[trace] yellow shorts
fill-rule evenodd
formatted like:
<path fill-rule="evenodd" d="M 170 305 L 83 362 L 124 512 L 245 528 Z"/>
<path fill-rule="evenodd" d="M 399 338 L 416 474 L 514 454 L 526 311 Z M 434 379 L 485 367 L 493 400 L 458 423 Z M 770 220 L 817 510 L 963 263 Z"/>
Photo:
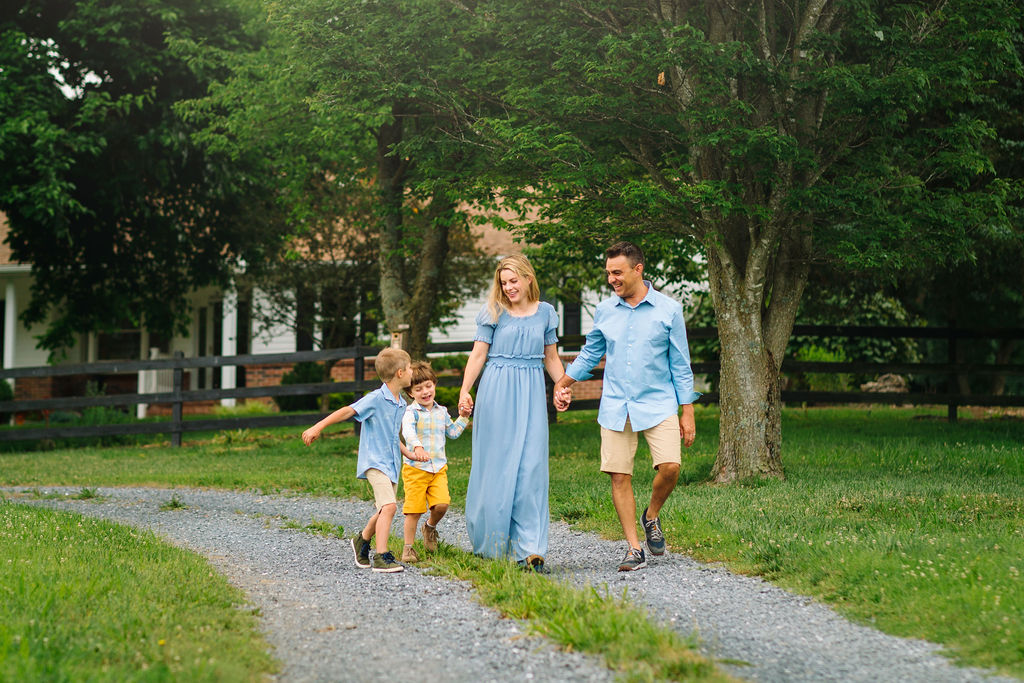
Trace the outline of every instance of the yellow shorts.
<path fill-rule="evenodd" d="M 402 474 L 405 496 L 402 512 L 406 514 L 423 514 L 438 504 L 449 504 L 451 500 L 448 485 L 447 464 L 436 473 L 427 472 L 403 463 Z"/>
<path fill-rule="evenodd" d="M 638 444 L 638 433 L 633 431 L 628 417 L 623 432 L 601 428 L 601 471 L 608 473 L 633 474 L 635 452 Z M 642 432 L 649 447 L 654 468 L 666 463 L 681 464 L 681 439 L 679 431 L 679 419 L 673 415 L 657 425 Z"/>
<path fill-rule="evenodd" d="M 391 482 L 390 478 L 380 470 L 371 468 L 366 471 L 366 478 L 373 490 L 375 506 L 378 510 L 388 504 L 397 504 L 397 483 Z"/>

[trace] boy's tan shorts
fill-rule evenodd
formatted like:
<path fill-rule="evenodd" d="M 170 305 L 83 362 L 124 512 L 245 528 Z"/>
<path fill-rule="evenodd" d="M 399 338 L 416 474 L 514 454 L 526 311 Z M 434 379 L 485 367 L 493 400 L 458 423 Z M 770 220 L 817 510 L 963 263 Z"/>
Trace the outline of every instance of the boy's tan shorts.
<path fill-rule="evenodd" d="M 390 504 L 397 504 L 397 483 L 391 482 L 390 478 L 383 472 L 375 468 L 371 468 L 366 471 L 366 478 L 373 490 L 375 506 L 378 510 L 384 506 Z"/>
<path fill-rule="evenodd" d="M 638 433 L 633 431 L 628 417 L 623 431 L 615 431 L 601 427 L 601 472 L 611 473 L 633 474 L 635 453 L 638 445 Z M 679 431 L 679 419 L 675 416 L 671 416 L 660 423 L 642 432 L 649 447 L 654 468 L 666 463 L 681 464 L 681 439 Z"/>
<path fill-rule="evenodd" d="M 403 463 L 402 474 L 404 489 L 404 495 L 403 514 L 421 514 L 438 504 L 450 504 L 451 500 L 448 485 L 447 464 L 436 473 L 425 471 Z"/>

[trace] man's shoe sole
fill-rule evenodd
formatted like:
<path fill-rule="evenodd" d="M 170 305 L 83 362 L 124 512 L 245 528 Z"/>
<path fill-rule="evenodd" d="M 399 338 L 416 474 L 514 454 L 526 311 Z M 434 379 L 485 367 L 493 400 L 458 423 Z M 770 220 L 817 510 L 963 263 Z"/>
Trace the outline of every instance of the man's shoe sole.
<path fill-rule="evenodd" d="M 356 540 L 354 537 L 351 539 L 351 544 L 354 555 L 355 565 L 360 568 L 371 568 L 371 563 L 362 564 L 360 561 L 358 549 L 356 544 Z"/>
<path fill-rule="evenodd" d="M 393 567 L 387 567 L 383 568 L 373 567 L 372 570 L 373 572 L 384 573 L 394 573 L 403 571 L 404 567 L 402 565 L 398 565 Z"/>

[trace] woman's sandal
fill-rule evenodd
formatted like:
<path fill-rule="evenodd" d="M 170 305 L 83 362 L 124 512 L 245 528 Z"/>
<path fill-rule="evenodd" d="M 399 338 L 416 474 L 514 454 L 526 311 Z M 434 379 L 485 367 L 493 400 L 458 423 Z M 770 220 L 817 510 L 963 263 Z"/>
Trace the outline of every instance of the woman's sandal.
<path fill-rule="evenodd" d="M 544 563 L 544 559 L 542 556 L 535 554 L 531 554 L 520 564 L 524 571 L 530 571 L 538 573 L 545 573 Z"/>

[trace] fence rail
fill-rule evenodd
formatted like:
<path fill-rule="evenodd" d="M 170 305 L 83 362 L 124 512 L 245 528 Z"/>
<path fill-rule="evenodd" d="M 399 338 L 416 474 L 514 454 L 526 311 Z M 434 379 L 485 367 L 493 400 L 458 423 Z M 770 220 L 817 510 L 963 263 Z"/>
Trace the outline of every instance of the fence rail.
<path fill-rule="evenodd" d="M 0 441 L 165 433 L 170 434 L 172 445 L 180 446 L 182 433 L 309 424 L 323 417 L 324 413 L 311 413 L 182 420 L 183 405 L 190 402 L 351 392 L 358 396 L 379 387 L 379 379 L 365 377 L 365 360 L 376 355 L 382 347 L 363 346 L 315 351 L 187 358 L 178 354 L 175 358 L 132 361 L 109 361 L 93 363 L 6 369 L 0 371 L 0 379 L 124 374 L 145 371 L 170 371 L 172 378 L 170 391 L 20 400 L 0 402 L 0 414 L 148 404 L 171 405 L 171 420 L 84 426 L 0 427 Z M 999 328 L 986 330 L 946 328 L 843 326 L 795 326 L 793 336 L 902 339 L 907 338 L 947 340 L 950 362 L 942 363 L 803 362 L 786 359 L 782 366 L 782 373 L 930 374 L 950 378 L 950 387 L 957 386 L 953 378 L 995 374 L 1024 375 L 1023 364 L 981 364 L 956 361 L 955 350 L 958 339 L 1024 339 L 1024 329 Z M 335 362 L 352 359 L 355 377 L 350 381 L 213 389 L 183 389 L 184 370 L 306 362 Z M 950 421 L 956 421 L 958 406 L 1024 406 L 1024 396 L 983 394 L 903 392 L 832 392 L 783 390 L 780 395 L 784 402 L 946 405 Z M 428 354 L 469 352 L 473 342 L 452 342 L 428 345 Z M 720 370 L 718 361 L 697 361 L 692 366 L 696 375 L 716 375 Z M 689 339 L 716 339 L 716 328 L 695 328 L 688 331 Z M 559 344 L 566 353 L 581 347 L 584 336 L 566 336 Z M 570 409 L 596 409 L 599 399 L 574 400 Z M 439 386 L 461 386 L 461 376 L 440 376 Z M 709 391 L 702 398 L 702 402 L 718 402 L 718 393 Z M 600 368 L 593 373 L 596 380 L 604 376 Z"/>

